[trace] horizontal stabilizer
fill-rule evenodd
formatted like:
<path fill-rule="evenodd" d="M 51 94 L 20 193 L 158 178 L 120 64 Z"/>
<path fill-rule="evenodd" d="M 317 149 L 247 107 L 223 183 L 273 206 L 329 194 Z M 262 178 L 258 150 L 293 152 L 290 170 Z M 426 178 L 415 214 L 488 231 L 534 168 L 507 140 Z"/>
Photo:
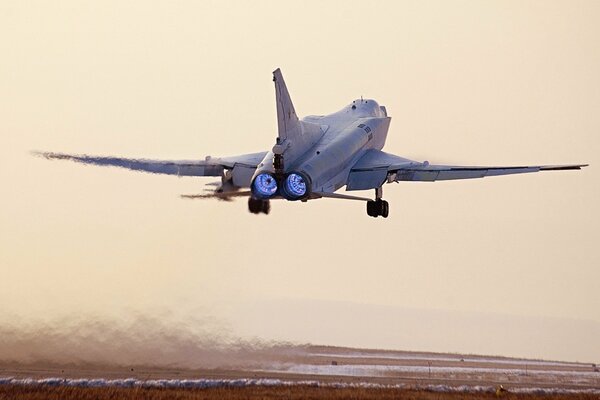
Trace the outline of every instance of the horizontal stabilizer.
<path fill-rule="evenodd" d="M 329 198 L 346 200 L 367 201 L 373 200 L 371 199 L 363 197 L 348 195 L 329 192 L 314 192 L 310 194 L 314 198 Z"/>
<path fill-rule="evenodd" d="M 215 192 L 208 194 L 186 194 L 180 195 L 181 198 L 188 199 L 211 199 L 213 198 L 221 200 L 229 201 L 233 197 L 247 197 L 252 195 L 252 191 L 231 191 L 229 192 Z"/>

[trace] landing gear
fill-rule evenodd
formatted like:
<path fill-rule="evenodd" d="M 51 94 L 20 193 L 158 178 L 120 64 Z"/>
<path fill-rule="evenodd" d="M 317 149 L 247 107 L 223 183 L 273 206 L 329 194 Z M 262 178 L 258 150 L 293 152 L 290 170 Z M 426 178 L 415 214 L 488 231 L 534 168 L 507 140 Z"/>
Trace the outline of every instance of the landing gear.
<path fill-rule="evenodd" d="M 367 201 L 367 214 L 372 217 L 382 216 L 383 218 L 387 218 L 389 214 L 389 204 L 386 200 L 378 199 L 374 201 Z"/>
<path fill-rule="evenodd" d="M 271 201 L 267 200 L 256 199 L 252 197 L 251 196 L 248 200 L 248 207 L 250 212 L 254 214 L 264 213 L 265 214 L 269 214 L 270 208 L 270 202 Z"/>
<path fill-rule="evenodd" d="M 382 196 L 382 188 L 375 188 L 376 196 L 376 200 L 367 201 L 367 214 L 372 217 L 382 216 L 383 218 L 387 218 L 389 214 L 389 203 L 381 198 Z"/>

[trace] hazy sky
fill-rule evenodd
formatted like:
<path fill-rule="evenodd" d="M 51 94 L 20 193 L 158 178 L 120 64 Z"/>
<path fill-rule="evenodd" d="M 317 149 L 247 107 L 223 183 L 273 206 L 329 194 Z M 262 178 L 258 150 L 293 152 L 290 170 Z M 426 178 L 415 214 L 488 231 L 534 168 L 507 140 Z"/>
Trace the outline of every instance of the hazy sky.
<path fill-rule="evenodd" d="M 147 1 L 1 2 L 0 7 L 0 319 L 5 325 L 55 316 L 108 315 L 125 317 L 129 311 L 214 315 L 237 334 L 320 343 L 419 350 L 458 351 L 600 361 L 600 249 L 598 242 L 600 223 L 600 1 L 524 1 L 166 2 L 149 6 Z M 36 150 L 173 159 L 228 155 L 270 149 L 277 131 L 271 70 L 281 67 L 299 115 L 332 113 L 362 94 L 386 106 L 392 121 L 385 150 L 408 158 L 466 165 L 499 165 L 591 163 L 585 170 L 445 182 L 392 184 L 383 189 L 391 210 L 388 220 L 368 218 L 363 203 L 326 200 L 305 203 L 275 202 L 269 216 L 248 214 L 246 202 L 191 201 L 178 198 L 181 193 L 200 193 L 211 178 L 176 178 L 42 160 L 27 153 Z M 336 325 L 335 336 L 326 326 Z"/>

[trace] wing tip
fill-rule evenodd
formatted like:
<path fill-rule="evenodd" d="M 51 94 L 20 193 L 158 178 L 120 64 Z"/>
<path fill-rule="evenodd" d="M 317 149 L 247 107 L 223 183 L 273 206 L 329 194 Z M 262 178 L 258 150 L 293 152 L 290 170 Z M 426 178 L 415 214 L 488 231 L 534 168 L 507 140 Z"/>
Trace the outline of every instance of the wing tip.
<path fill-rule="evenodd" d="M 585 167 L 589 167 L 589 164 L 575 164 L 571 165 L 553 165 L 540 167 L 540 171 L 548 171 L 567 170 L 580 170 Z"/>
<path fill-rule="evenodd" d="M 58 153 L 40 151 L 36 150 L 32 150 L 28 152 L 31 156 L 38 157 L 50 160 L 51 159 L 61 158 L 62 154 Z"/>

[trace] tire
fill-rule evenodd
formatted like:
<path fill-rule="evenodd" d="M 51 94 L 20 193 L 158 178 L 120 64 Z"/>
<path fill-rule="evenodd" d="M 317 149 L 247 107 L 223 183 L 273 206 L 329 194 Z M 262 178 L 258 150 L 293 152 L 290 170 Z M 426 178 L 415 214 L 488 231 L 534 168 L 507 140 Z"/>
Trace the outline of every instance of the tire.
<path fill-rule="evenodd" d="M 377 217 L 377 209 L 376 202 L 374 201 L 367 201 L 367 214 L 371 217 Z"/>
<path fill-rule="evenodd" d="M 261 202 L 261 209 L 262 213 L 266 214 L 268 215 L 270 211 L 270 201 L 268 200 L 264 200 L 262 201 Z"/>
<path fill-rule="evenodd" d="M 389 204 L 387 201 L 383 200 L 381 206 L 381 211 L 380 215 L 384 218 L 387 218 L 389 214 Z"/>
<path fill-rule="evenodd" d="M 261 200 L 250 197 L 248 200 L 248 207 L 250 212 L 254 214 L 257 214 L 261 212 L 262 208 Z"/>

